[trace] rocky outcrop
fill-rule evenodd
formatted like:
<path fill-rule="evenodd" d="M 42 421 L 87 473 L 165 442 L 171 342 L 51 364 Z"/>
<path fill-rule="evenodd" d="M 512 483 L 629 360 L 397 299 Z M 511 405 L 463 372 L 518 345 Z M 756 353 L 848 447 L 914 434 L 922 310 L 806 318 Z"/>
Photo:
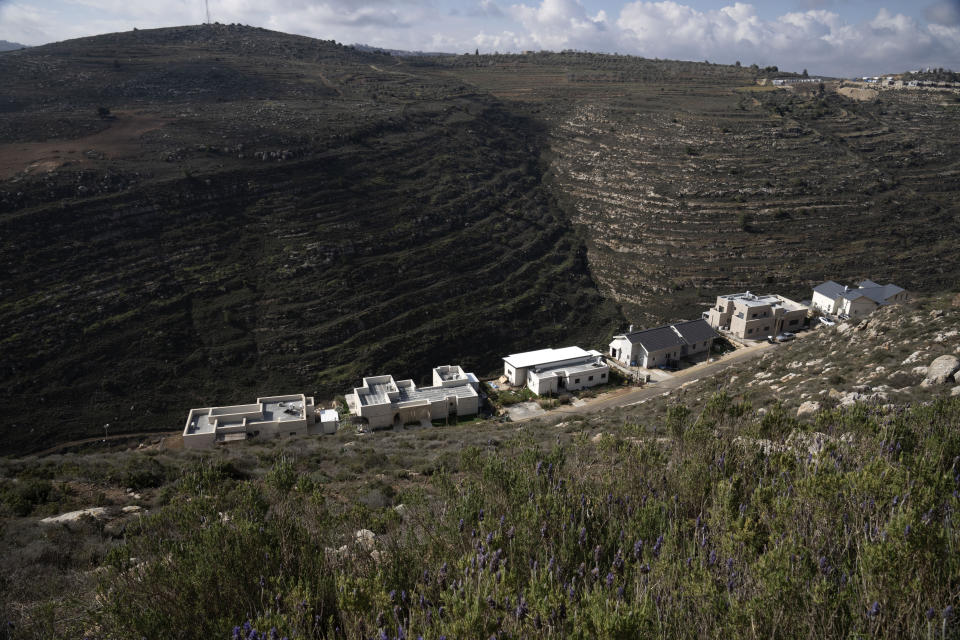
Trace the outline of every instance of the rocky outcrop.
<path fill-rule="evenodd" d="M 942 355 L 934 360 L 928 367 L 922 386 L 930 386 L 944 384 L 948 382 L 960 368 L 960 359 L 953 355 Z"/>
<path fill-rule="evenodd" d="M 72 525 L 83 521 L 84 518 L 103 519 L 107 517 L 107 509 L 103 507 L 94 507 L 85 509 L 68 512 L 57 516 L 53 516 L 41 519 L 39 523 L 47 525 Z"/>
<path fill-rule="evenodd" d="M 821 406 L 819 402 L 815 401 L 804 401 L 797 410 L 797 417 L 803 417 L 815 414 L 820 410 Z"/>

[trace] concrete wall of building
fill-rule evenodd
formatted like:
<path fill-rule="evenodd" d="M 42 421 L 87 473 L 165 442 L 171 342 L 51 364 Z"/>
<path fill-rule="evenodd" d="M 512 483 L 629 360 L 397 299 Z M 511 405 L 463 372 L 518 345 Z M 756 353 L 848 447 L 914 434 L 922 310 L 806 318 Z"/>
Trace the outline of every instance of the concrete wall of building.
<path fill-rule="evenodd" d="M 559 388 L 559 377 L 552 375 L 541 377 L 535 374 L 528 375 L 527 385 L 534 394 L 541 395 L 556 394 Z"/>
<path fill-rule="evenodd" d="M 613 340 L 610 344 L 610 350 L 609 354 L 612 358 L 625 365 L 630 366 L 637 361 L 638 355 L 640 350 L 639 345 L 634 344 L 625 338 L 619 338 Z"/>
<path fill-rule="evenodd" d="M 504 373 L 509 383 L 513 386 L 523 386 L 527 381 L 527 373 L 529 368 L 524 367 L 516 368 L 504 361 Z"/>
<path fill-rule="evenodd" d="M 866 316 L 873 312 L 879 306 L 874 302 L 865 296 L 861 296 L 853 300 L 846 299 L 842 299 L 841 312 L 850 316 L 850 318 L 861 318 Z"/>
<path fill-rule="evenodd" d="M 215 433 L 211 431 L 206 433 L 186 434 L 183 435 L 183 444 L 186 449 L 205 449 L 212 448 L 215 444 Z"/>
<path fill-rule="evenodd" d="M 572 391 L 593 387 L 607 382 L 609 377 L 609 367 L 605 365 L 603 366 L 586 372 L 570 373 L 565 378 L 565 388 Z"/>
<path fill-rule="evenodd" d="M 816 291 L 813 294 L 811 301 L 813 307 L 822 313 L 829 314 L 837 314 L 837 299 L 829 297 Z"/>
<path fill-rule="evenodd" d="M 707 340 L 695 343 L 688 343 L 686 355 L 688 356 L 693 355 L 707 351 L 709 351 L 714 341 L 714 337 Z"/>

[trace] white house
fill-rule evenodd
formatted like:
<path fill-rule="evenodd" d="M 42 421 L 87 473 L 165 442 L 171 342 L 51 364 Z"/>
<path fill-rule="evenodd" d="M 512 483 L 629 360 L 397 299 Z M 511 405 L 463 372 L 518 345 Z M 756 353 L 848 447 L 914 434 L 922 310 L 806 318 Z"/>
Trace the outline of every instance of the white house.
<path fill-rule="evenodd" d="M 905 290 L 893 284 L 880 285 L 870 280 L 864 280 L 854 288 L 842 285 L 830 280 L 814 287 L 811 303 L 814 308 L 825 314 L 844 314 L 852 318 L 859 318 L 868 315 L 880 306 L 905 302 L 909 298 Z"/>
<path fill-rule="evenodd" d="M 558 392 L 562 390 L 578 390 L 607 383 L 609 379 L 609 367 L 604 361 L 601 353 L 595 350 L 587 351 L 575 346 L 556 349 L 550 348 L 510 355 L 504 358 L 504 374 L 512 386 L 527 386 L 535 393 L 539 395 Z"/>
<path fill-rule="evenodd" d="M 627 366 L 641 366 L 645 368 L 674 365 L 681 359 L 703 352 L 708 352 L 718 335 L 705 320 L 699 319 L 638 331 L 631 331 L 624 334 L 614 336 L 610 344 L 610 357 Z"/>
<path fill-rule="evenodd" d="M 298 394 L 258 398 L 255 404 L 190 409 L 183 433 L 184 448 L 209 448 L 216 444 L 249 439 L 257 437 L 268 438 L 279 436 L 335 432 L 338 424 L 338 417 L 327 414 L 320 423 L 315 411 L 314 398 Z"/>
<path fill-rule="evenodd" d="M 479 382 L 474 374 L 464 372 L 460 366 L 444 365 L 433 368 L 433 386 L 420 388 L 410 379 L 397 381 L 390 375 L 364 377 L 362 386 L 355 389 L 346 396 L 347 404 L 352 414 L 364 419 L 370 428 L 400 427 L 405 424 L 415 422 L 425 423 L 455 415 L 473 415 L 479 411 Z"/>

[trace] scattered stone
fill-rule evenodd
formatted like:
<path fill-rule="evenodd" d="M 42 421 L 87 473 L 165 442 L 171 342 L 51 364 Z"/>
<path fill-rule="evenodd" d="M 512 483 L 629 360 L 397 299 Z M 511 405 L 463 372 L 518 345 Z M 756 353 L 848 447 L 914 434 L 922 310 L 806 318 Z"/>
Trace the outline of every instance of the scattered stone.
<path fill-rule="evenodd" d="M 919 366 L 912 369 L 911 368 L 911 372 L 916 375 L 922 376 L 926 376 L 928 371 L 928 367 L 923 366 Z"/>
<path fill-rule="evenodd" d="M 120 511 L 125 514 L 137 513 L 143 511 L 143 508 L 137 505 L 127 505 L 129 506 L 124 506 Z"/>
<path fill-rule="evenodd" d="M 819 402 L 815 401 L 806 401 L 801 404 L 797 411 L 797 417 L 801 417 L 811 415 L 816 413 L 820 410 L 821 406 Z"/>
<path fill-rule="evenodd" d="M 41 524 L 72 524 L 80 522 L 82 519 L 87 517 L 97 519 L 101 519 L 107 517 L 107 509 L 103 507 L 94 507 L 70 512 L 55 516 L 48 517 L 40 520 Z"/>
<path fill-rule="evenodd" d="M 944 355 L 935 359 L 928 368 L 922 386 L 930 386 L 947 383 L 950 378 L 960 369 L 960 359 L 952 355 Z"/>
<path fill-rule="evenodd" d="M 946 314 L 943 310 L 939 309 L 934 309 L 929 314 L 931 318 L 938 318 L 942 317 Z"/>
<path fill-rule="evenodd" d="M 405 516 L 407 512 L 406 505 L 401 503 L 393 507 L 394 510 L 401 518 Z"/>
<path fill-rule="evenodd" d="M 956 386 L 951 389 L 951 397 L 953 397 L 960 396 L 960 385 Z"/>
<path fill-rule="evenodd" d="M 374 548 L 374 543 L 376 536 L 373 532 L 367 529 L 362 529 L 355 532 L 355 541 L 358 546 L 368 551 L 372 551 Z"/>

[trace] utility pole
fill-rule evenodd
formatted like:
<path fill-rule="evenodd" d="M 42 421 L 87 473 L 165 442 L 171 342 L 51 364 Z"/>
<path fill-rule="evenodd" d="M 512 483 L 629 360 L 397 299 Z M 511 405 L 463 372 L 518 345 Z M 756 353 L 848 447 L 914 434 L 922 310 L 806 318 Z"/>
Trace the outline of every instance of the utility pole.
<path fill-rule="evenodd" d="M 205 0 L 205 4 L 206 24 L 210 25 L 211 21 L 209 9 L 209 0 Z"/>

